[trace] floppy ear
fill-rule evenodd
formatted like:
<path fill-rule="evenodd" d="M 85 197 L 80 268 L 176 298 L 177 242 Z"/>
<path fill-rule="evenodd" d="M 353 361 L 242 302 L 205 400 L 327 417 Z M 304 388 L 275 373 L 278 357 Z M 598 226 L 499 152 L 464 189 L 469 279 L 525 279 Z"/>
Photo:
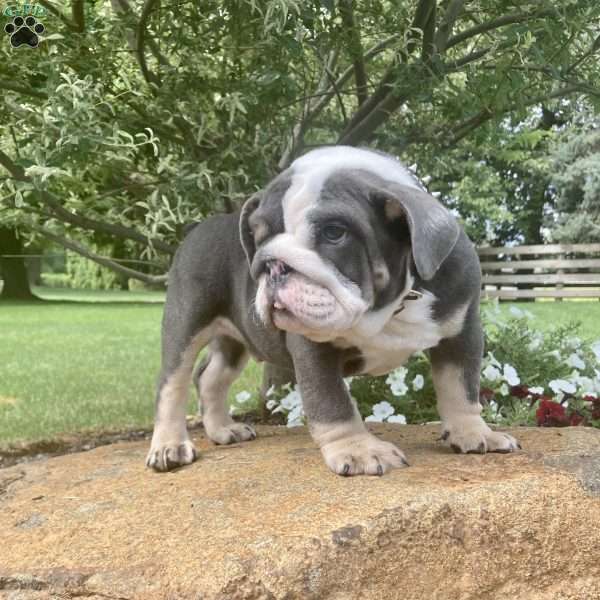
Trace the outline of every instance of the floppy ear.
<path fill-rule="evenodd" d="M 239 224 L 240 230 L 240 238 L 249 266 L 251 265 L 256 249 L 254 234 L 249 223 L 249 219 L 252 214 L 258 207 L 263 195 L 263 191 L 258 191 L 247 200 L 244 204 L 241 211 Z"/>
<path fill-rule="evenodd" d="M 385 213 L 387 218 L 391 220 L 402 216 L 406 217 L 410 233 L 413 259 L 420 277 L 424 280 L 432 279 L 457 242 L 460 232 L 459 226 L 455 218 L 444 206 L 428 193 L 412 187 L 391 183 L 385 189 L 376 191 L 378 196 L 383 195 L 385 199 Z"/>

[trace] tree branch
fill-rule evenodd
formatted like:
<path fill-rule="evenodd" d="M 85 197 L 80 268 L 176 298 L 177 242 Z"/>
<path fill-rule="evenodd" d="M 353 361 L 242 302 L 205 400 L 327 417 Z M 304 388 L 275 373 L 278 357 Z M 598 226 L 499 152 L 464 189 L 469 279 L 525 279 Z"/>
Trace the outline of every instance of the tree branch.
<path fill-rule="evenodd" d="M 167 274 L 158 276 L 153 276 L 124 266 L 106 257 L 96 254 L 78 243 L 63 236 L 57 234 L 44 227 L 36 225 L 29 225 L 28 228 L 42 235 L 48 239 L 66 248 L 115 272 L 130 278 L 136 279 L 148 284 L 153 284 L 166 283 L 168 278 Z"/>
<path fill-rule="evenodd" d="M 556 14 L 556 10 L 547 9 L 528 13 L 511 13 L 468 29 L 457 34 L 448 39 L 446 45 L 446 50 L 464 41 L 483 33 L 497 29 L 505 25 L 521 23 L 533 19 L 541 18 Z"/>
<path fill-rule="evenodd" d="M 423 29 L 423 37 L 421 57 L 424 62 L 430 64 L 432 58 L 436 52 L 434 40 L 435 36 L 436 22 L 436 4 L 434 1 L 429 11 L 428 16 Z"/>
<path fill-rule="evenodd" d="M 521 106 L 529 106 L 545 102 L 549 99 L 558 98 L 566 96 L 576 92 L 586 92 L 578 85 L 569 85 L 550 93 L 524 99 L 523 101 L 511 104 L 502 108 L 495 110 L 488 108 L 484 108 L 475 115 L 464 121 L 453 129 L 454 136 L 448 141 L 443 143 L 441 147 L 450 148 L 454 146 L 473 131 L 478 128 L 486 122 L 493 118 L 501 116 Z M 443 135 L 446 139 L 449 133 L 445 130 L 439 132 L 438 135 Z"/>
<path fill-rule="evenodd" d="M 365 102 L 367 98 L 367 78 L 359 27 L 356 23 L 354 16 L 354 11 L 353 0 L 341 0 L 340 5 L 340 13 L 348 41 L 348 48 L 352 61 L 356 86 L 357 101 L 359 106 Z"/>
<path fill-rule="evenodd" d="M 435 35 L 434 43 L 437 53 L 442 54 L 445 52 L 449 36 L 462 10 L 465 0 L 451 0 L 445 12 L 442 20 Z"/>
<path fill-rule="evenodd" d="M 279 169 L 285 169 L 291 162 L 302 143 L 304 135 L 310 124 L 327 103 L 322 100 L 313 107 L 309 99 L 305 107 L 305 113 L 297 124 L 293 128 L 290 138 L 278 164 Z M 318 94 L 325 92 L 328 86 L 329 74 L 332 70 L 338 57 L 338 49 L 329 52 L 329 55 L 325 61 L 322 72 L 316 92 Z M 332 95 L 336 94 L 335 87 Z"/>
<path fill-rule="evenodd" d="M 382 78 L 377 88 L 373 93 L 357 110 L 350 120 L 347 126 L 338 139 L 338 143 L 351 143 L 352 136 L 351 132 L 359 127 L 359 124 L 369 118 L 369 115 L 376 110 L 379 105 L 384 101 L 387 95 L 393 91 L 393 86 L 398 76 L 398 63 L 400 58 L 404 64 L 416 46 L 417 42 L 417 38 L 411 38 L 404 49 L 400 51 Z M 411 27 L 411 29 L 419 29 L 424 32 L 435 5 L 435 0 L 420 0 L 415 13 Z"/>
<path fill-rule="evenodd" d="M 161 82 L 159 77 L 149 69 L 146 60 L 144 48 L 145 42 L 147 22 L 153 9 L 161 0 L 145 0 L 141 15 L 136 30 L 136 50 L 141 70 L 144 77 L 147 83 L 160 86 Z"/>
<path fill-rule="evenodd" d="M 73 31 L 77 31 L 77 26 L 63 13 L 50 2 L 47 0 L 38 0 L 38 4 L 39 4 L 45 8 L 51 13 L 60 19 L 69 29 Z"/>
<path fill-rule="evenodd" d="M 46 93 L 30 88 L 18 85 L 12 82 L 8 82 L 3 80 L 0 83 L 0 89 L 4 89 L 29 96 L 46 100 L 48 97 Z"/>
<path fill-rule="evenodd" d="M 148 237 L 135 230 L 119 224 L 111 224 L 70 212 L 64 208 L 58 198 L 46 190 L 36 189 L 39 198 L 52 212 L 55 217 L 64 222 L 82 228 L 138 242 L 146 246 L 150 245 L 157 250 L 170 254 L 174 254 L 176 248 L 159 239 Z M 32 180 L 25 175 L 24 169 L 12 161 L 5 153 L 0 150 L 0 164 L 12 175 L 13 179 L 23 182 L 33 184 Z"/>
<path fill-rule="evenodd" d="M 82 34 L 85 30 L 85 25 L 84 4 L 83 0 L 72 0 L 72 19 L 75 25 L 76 31 Z"/>

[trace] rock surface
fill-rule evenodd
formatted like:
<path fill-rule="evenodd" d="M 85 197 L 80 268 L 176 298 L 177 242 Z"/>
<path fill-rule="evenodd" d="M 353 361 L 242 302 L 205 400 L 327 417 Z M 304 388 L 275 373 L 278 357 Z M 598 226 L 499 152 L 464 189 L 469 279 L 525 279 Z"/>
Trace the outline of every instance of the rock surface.
<path fill-rule="evenodd" d="M 342 478 L 329 473 L 305 430 L 262 427 L 257 441 L 226 447 L 212 446 L 199 432 L 194 438 L 203 455 L 197 463 L 169 474 L 157 474 L 143 468 L 148 442 L 122 443 L 0 470 L 0 598 L 21 599 L 64 598 L 113 598 L 223 600 L 343 600 L 350 599 L 497 600 L 600 599 L 600 431 L 583 428 L 551 429 L 520 429 L 514 432 L 525 450 L 513 455 L 456 455 L 436 442 L 438 427 L 379 425 L 371 430 L 404 450 L 413 466 L 381 477 Z"/>

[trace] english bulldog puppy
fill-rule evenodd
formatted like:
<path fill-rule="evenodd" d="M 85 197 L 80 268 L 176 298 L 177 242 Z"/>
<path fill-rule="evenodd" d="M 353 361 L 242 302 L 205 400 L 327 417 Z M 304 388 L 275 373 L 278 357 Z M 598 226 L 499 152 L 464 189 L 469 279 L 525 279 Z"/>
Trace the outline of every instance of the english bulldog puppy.
<path fill-rule="evenodd" d="M 512 452 L 519 444 L 508 434 L 492 431 L 480 416 L 479 381 L 483 342 L 479 313 L 480 267 L 475 249 L 453 215 L 422 188 L 413 176 L 395 158 L 365 149 L 337 146 L 320 148 L 304 155 L 246 202 L 239 214 L 217 215 L 195 226 L 181 244 L 171 269 L 162 327 L 162 368 L 157 391 L 155 427 L 146 465 L 161 472 L 194 462 L 198 455 L 186 429 L 185 413 L 189 386 L 193 378 L 201 403 L 204 428 L 209 438 L 218 445 L 255 439 L 253 427 L 232 421 L 226 401 L 229 388 L 250 356 L 295 370 L 310 431 L 328 467 L 339 475 L 378 475 L 409 464 L 401 449 L 368 433 L 342 377 L 359 374 L 382 375 L 400 366 L 415 352 L 428 350 L 441 422 L 441 439 L 460 453 Z M 207 345 L 208 356 L 193 374 L 198 353 Z"/>

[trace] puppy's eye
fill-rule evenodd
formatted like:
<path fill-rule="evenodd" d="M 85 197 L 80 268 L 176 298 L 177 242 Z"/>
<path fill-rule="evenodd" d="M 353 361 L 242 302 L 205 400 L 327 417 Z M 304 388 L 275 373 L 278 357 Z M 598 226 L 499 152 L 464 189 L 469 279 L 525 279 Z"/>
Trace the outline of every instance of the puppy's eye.
<path fill-rule="evenodd" d="M 343 226 L 337 225 L 326 225 L 321 231 L 323 236 L 328 242 L 333 243 L 339 243 L 346 237 L 347 231 Z"/>

